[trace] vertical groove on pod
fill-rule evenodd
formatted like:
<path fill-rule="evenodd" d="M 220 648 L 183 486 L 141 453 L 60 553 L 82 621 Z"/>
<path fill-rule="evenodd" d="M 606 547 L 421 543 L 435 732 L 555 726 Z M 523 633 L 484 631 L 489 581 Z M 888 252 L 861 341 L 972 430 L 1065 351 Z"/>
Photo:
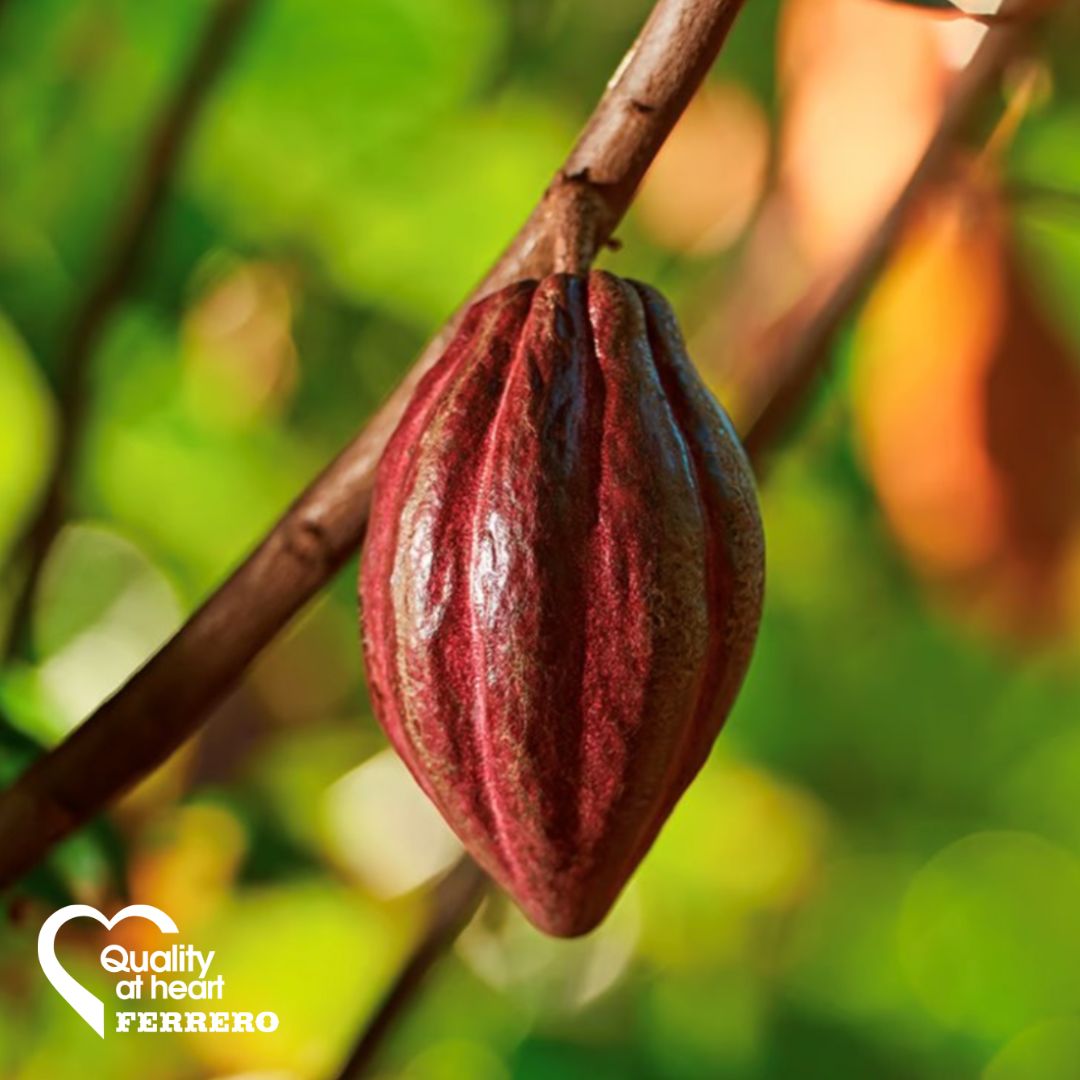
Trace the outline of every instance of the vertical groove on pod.
<path fill-rule="evenodd" d="M 708 563 L 711 655 L 708 664 L 709 677 L 691 730 L 696 736 L 681 787 L 671 793 L 672 806 L 704 761 L 739 689 L 756 636 L 762 603 L 764 543 L 759 512 L 753 494 L 750 465 L 729 419 L 712 397 L 687 354 L 675 317 L 668 303 L 654 288 L 632 281 L 645 306 L 650 343 L 667 396 L 690 449 L 699 490 L 710 525 Z"/>

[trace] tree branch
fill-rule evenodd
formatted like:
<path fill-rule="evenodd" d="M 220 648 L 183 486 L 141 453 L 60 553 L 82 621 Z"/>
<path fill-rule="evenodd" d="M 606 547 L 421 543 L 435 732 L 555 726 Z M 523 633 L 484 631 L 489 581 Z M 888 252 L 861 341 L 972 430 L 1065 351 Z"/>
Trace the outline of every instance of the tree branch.
<path fill-rule="evenodd" d="M 488 879 L 468 855 L 462 857 L 431 893 L 427 923 L 380 1003 L 368 1020 L 346 1063 L 339 1074 L 339 1080 L 356 1080 L 370 1069 L 387 1036 L 415 998 L 429 971 L 456 939 L 477 910 L 489 884 Z"/>
<path fill-rule="evenodd" d="M 363 540 L 376 463 L 418 380 L 440 354 L 460 319 L 460 311 L 429 344 L 405 379 L 365 429 L 305 491 L 249 557 L 155 656 L 58 747 L 34 763 L 0 798 L 0 887 L 13 883 L 42 858 L 51 846 L 102 810 L 106 804 L 163 761 L 204 723 L 210 712 L 264 646 L 331 577 Z M 489 292 L 521 278 L 550 272 L 565 226 L 567 199 L 575 201 L 594 255 L 624 214 L 644 172 L 719 51 L 744 0 L 660 0 L 611 82 L 566 162 L 527 221 L 473 296 Z"/>
<path fill-rule="evenodd" d="M 744 443 L 759 472 L 764 457 L 791 422 L 830 358 L 830 344 L 889 254 L 912 206 L 930 181 L 944 173 L 963 128 L 1026 39 L 1026 23 L 1030 21 L 1019 3 L 1010 10 L 1011 19 L 988 33 L 965 69 L 957 76 L 936 129 L 901 192 L 849 264 L 815 282 L 801 299 L 764 334 L 760 342 L 734 376 L 747 407 L 743 422 L 749 424 Z"/>
<path fill-rule="evenodd" d="M 85 425 L 90 362 L 106 325 L 130 287 L 148 241 L 159 218 L 169 184 L 205 100 L 232 53 L 257 0 L 220 0 L 204 31 L 189 66 L 149 140 L 139 174 L 112 227 L 99 268 L 75 314 L 60 350 L 55 377 L 59 435 L 54 460 L 38 510 L 16 546 L 12 564 L 24 571 L 9 623 L 6 656 L 27 650 L 33 601 L 47 554 L 67 515 L 72 474 Z"/>

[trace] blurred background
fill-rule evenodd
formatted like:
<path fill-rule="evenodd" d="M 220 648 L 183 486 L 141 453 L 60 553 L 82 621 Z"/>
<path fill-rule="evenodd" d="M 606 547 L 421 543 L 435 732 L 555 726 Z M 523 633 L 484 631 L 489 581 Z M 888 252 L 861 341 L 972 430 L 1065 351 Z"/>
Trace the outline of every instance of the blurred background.
<path fill-rule="evenodd" d="M 1080 1076 L 1080 161 L 1077 12 L 1063 5 L 1032 55 L 1013 63 L 975 111 L 949 167 L 913 209 L 887 265 L 832 345 L 826 374 L 776 444 L 761 485 L 770 561 L 764 626 L 746 688 L 715 751 L 606 924 L 580 942 L 546 940 L 500 898 L 488 899 L 384 1050 L 380 1075 L 411 1080 L 642 1077 L 1066 1080 Z M 29 644 L 0 673 L 0 783 L 67 734 L 170 635 L 388 393 L 422 345 L 490 264 L 544 188 L 648 10 L 646 0 L 257 0 L 201 110 L 134 279 L 89 359 L 64 529 L 50 547 L 29 617 Z M 36 872 L 0 924 L 0 1076 L 27 1079 L 331 1076 L 420 927 L 425 887 L 455 861 L 459 848 L 390 752 L 371 715 L 356 635 L 355 561 L 266 653 L 202 735 Z M 727 50 L 660 156 L 603 266 L 657 284 L 674 302 L 702 373 L 740 421 L 753 416 L 769 374 L 758 345 L 779 317 L 866 242 L 939 122 L 946 89 L 986 28 L 945 12 L 875 0 L 749 0 Z M 3 0 L 0 4 L 0 547 L 8 556 L 28 525 L 58 450 L 69 325 L 93 284 L 151 138 L 214 8 L 209 0 Z M 278 1034 L 98 1040 L 41 977 L 34 942 L 45 914 L 76 899 L 111 910 L 125 900 L 164 907 L 190 940 L 217 949 L 229 1007 L 277 1010 Z M 73 924 L 61 938 L 65 963 L 93 987 L 102 936 Z M 20 587 L 15 559 L 0 599 L 10 614 Z"/>

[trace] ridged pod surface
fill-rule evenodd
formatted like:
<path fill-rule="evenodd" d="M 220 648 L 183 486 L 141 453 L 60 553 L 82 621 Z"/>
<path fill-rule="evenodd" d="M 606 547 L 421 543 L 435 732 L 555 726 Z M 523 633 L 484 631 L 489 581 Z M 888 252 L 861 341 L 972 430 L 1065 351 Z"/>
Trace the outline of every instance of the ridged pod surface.
<path fill-rule="evenodd" d="M 762 599 L 763 541 L 751 470 L 728 420 L 695 373 L 668 305 L 656 291 L 601 271 L 584 276 L 559 274 L 510 286 L 474 305 L 443 357 L 421 383 L 380 464 L 361 574 L 364 648 L 375 713 L 406 764 L 470 852 L 542 930 L 563 937 L 587 932 L 602 919 L 706 757 L 740 686 L 756 636 Z"/>

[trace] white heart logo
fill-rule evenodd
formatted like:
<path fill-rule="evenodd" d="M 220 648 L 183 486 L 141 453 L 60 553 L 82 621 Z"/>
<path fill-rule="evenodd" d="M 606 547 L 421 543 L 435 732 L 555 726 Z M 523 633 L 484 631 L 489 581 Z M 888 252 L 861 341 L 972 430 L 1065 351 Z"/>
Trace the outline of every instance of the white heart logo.
<path fill-rule="evenodd" d="M 136 904 L 123 908 L 110 920 L 94 907 L 77 904 L 64 907 L 51 915 L 42 926 L 38 938 L 38 957 L 41 968 L 54 988 L 99 1035 L 104 1039 L 104 1004 L 100 999 L 85 988 L 64 969 L 55 955 L 55 939 L 60 927 L 76 917 L 92 917 L 109 931 L 120 922 L 130 917 L 142 917 L 154 923 L 163 933 L 178 934 L 179 930 L 172 918 L 159 909 L 150 905 Z"/>

